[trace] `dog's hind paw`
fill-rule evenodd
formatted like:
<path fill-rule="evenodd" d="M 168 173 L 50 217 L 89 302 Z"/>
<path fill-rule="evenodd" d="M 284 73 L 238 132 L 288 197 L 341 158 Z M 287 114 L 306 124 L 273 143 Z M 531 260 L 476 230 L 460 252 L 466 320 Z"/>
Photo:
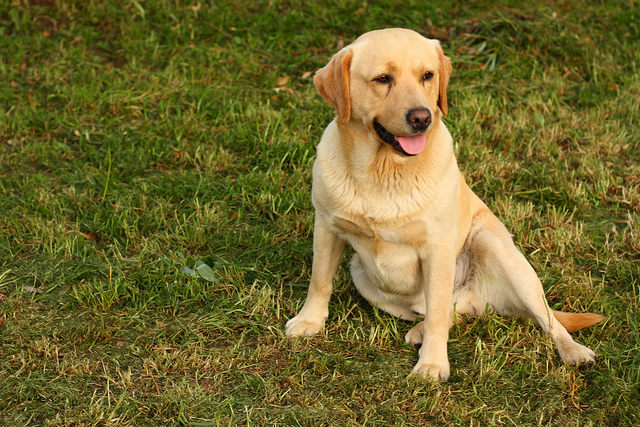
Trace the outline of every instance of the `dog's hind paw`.
<path fill-rule="evenodd" d="M 591 363 L 595 362 L 595 352 L 584 346 L 573 341 L 566 343 L 564 345 L 558 344 L 558 350 L 561 358 L 565 363 L 575 365 L 581 365 L 587 363 Z"/>
<path fill-rule="evenodd" d="M 415 326 L 410 330 L 409 330 L 405 336 L 405 342 L 409 344 L 416 345 L 423 343 L 424 325 L 423 327 L 424 322 L 420 322 Z"/>

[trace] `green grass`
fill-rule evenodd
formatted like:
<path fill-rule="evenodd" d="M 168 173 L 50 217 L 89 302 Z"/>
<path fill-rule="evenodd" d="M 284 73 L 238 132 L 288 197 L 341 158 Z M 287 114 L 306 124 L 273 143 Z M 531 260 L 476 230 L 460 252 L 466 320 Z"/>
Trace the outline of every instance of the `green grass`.
<path fill-rule="evenodd" d="M 637 1 L 577 2 L 471 2 L 464 7 L 452 2 L 246 1 L 187 2 L 154 0 L 13 0 L 0 3 L 0 424 L 12 426 L 157 425 L 625 425 L 640 426 L 640 77 L 640 5 Z M 455 140 L 460 166 L 475 192 L 502 218 L 541 277 L 553 308 L 604 313 L 608 321 L 574 335 L 599 353 L 597 364 L 579 369 L 562 365 L 551 340 L 525 320 L 490 317 L 456 325 L 450 335 L 451 380 L 438 384 L 409 376 L 418 351 L 401 340 L 411 325 L 371 308 L 352 287 L 345 260 L 338 273 L 325 333 L 310 339 L 285 339 L 284 324 L 304 303 L 312 256 L 311 167 L 322 131 L 335 114 L 316 92 L 307 74 L 324 65 L 337 49 L 367 30 L 392 26 L 408 27 L 440 40 L 453 63 L 448 124 Z M 291 77 L 279 91 L 279 77 Z"/>

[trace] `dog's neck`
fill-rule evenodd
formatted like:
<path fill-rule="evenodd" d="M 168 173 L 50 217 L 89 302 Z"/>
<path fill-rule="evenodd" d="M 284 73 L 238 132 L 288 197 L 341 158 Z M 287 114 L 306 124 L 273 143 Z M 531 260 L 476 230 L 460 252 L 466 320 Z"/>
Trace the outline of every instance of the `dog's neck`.
<path fill-rule="evenodd" d="M 425 168 L 441 168 L 443 164 L 447 164 L 447 158 L 453 158 L 453 149 L 450 135 L 442 122 L 438 120 L 428 132 L 425 150 L 416 156 L 407 156 L 399 153 L 388 144 L 380 141 L 370 129 L 353 125 L 347 126 L 337 123 L 338 132 L 342 135 L 340 139 L 348 142 L 342 146 L 344 158 L 350 164 L 348 170 L 352 171 L 352 178 L 358 185 L 375 186 L 382 191 L 388 189 L 395 192 L 412 191 L 416 184 L 415 178 L 420 175 L 419 171 Z M 430 176 L 437 176 L 437 171 L 433 172 Z"/>

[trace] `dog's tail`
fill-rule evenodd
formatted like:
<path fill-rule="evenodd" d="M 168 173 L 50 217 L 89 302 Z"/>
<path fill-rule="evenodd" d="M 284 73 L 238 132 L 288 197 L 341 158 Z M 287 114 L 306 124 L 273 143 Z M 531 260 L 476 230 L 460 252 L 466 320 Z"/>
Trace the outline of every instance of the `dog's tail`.
<path fill-rule="evenodd" d="M 553 310 L 553 313 L 555 317 L 565 328 L 568 332 L 574 332 L 589 327 L 606 319 L 606 317 L 593 313 L 569 313 Z"/>

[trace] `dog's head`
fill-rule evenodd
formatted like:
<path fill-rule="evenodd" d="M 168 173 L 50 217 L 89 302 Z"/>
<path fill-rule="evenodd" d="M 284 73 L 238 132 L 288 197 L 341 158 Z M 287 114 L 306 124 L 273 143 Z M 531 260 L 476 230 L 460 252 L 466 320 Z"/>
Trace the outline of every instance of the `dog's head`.
<path fill-rule="evenodd" d="M 334 55 L 328 64 L 316 73 L 314 81 L 322 96 L 337 110 L 339 123 L 346 124 L 351 122 L 365 126 L 377 135 L 380 141 L 391 145 L 397 151 L 405 155 L 417 155 L 425 149 L 426 135 L 436 121 L 440 120 L 442 115 L 447 115 L 447 102 L 446 91 L 451 71 L 450 59 L 444 55 L 438 41 L 426 39 L 414 31 L 403 29 L 386 29 L 366 33 Z"/>

